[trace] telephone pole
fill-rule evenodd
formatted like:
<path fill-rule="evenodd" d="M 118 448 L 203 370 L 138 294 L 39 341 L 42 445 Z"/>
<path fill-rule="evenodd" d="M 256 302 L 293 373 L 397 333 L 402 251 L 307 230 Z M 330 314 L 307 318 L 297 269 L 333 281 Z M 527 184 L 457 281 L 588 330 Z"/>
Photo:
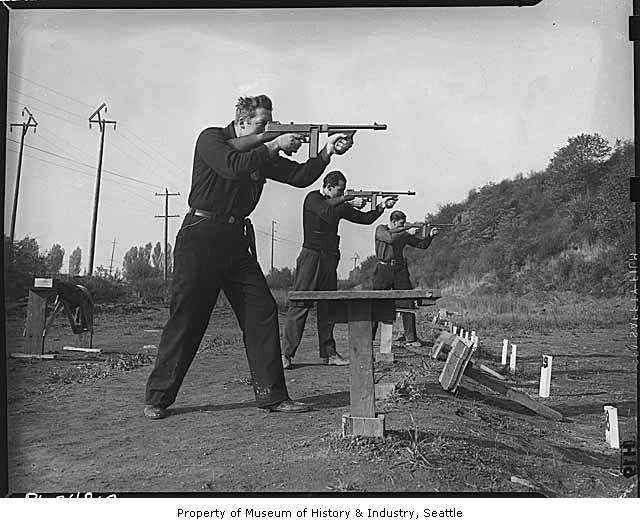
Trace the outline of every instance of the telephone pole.
<path fill-rule="evenodd" d="M 116 127 L 116 121 L 104 120 L 99 113 L 104 109 L 105 114 L 107 111 L 106 103 L 103 103 L 89 118 L 89 129 L 94 124 L 98 123 L 101 134 L 99 156 L 97 171 L 96 183 L 94 197 L 94 204 L 91 230 L 90 251 L 88 269 L 88 274 L 90 277 L 93 273 L 93 269 L 95 249 L 95 244 L 97 221 L 99 198 L 101 177 L 104 143 L 105 130 L 107 124 L 113 124 L 114 131 Z"/>
<path fill-rule="evenodd" d="M 111 277 L 112 273 L 113 263 L 114 254 L 116 243 L 116 239 L 114 238 L 112 245 L 112 252 L 109 270 L 109 274 Z"/>
<path fill-rule="evenodd" d="M 19 193 L 19 186 L 21 174 L 22 159 L 23 155 L 24 139 L 30 127 L 33 127 L 34 133 L 36 132 L 37 122 L 27 107 L 24 107 L 22 111 L 22 116 L 25 117 L 25 111 L 28 115 L 27 121 L 22 123 L 10 123 L 10 131 L 12 131 L 14 126 L 22 128 L 20 147 L 14 196 L 10 233 L 10 242 L 9 251 L 11 251 L 15 235 L 15 228 L 17 213 L 17 209 Z"/>
<path fill-rule="evenodd" d="M 277 222 L 272 220 L 271 225 L 271 273 L 273 276 L 274 268 L 274 237 L 275 231 L 274 227 L 276 223 Z"/>
<path fill-rule="evenodd" d="M 177 217 L 181 215 L 169 215 L 168 208 L 169 210 L 169 196 L 179 196 L 181 193 L 170 193 L 166 187 L 165 189 L 165 193 L 155 193 L 155 196 L 165 196 L 165 215 L 155 215 L 156 218 L 165 218 L 164 245 L 164 280 L 166 281 L 168 277 L 168 218 L 173 217 Z"/>

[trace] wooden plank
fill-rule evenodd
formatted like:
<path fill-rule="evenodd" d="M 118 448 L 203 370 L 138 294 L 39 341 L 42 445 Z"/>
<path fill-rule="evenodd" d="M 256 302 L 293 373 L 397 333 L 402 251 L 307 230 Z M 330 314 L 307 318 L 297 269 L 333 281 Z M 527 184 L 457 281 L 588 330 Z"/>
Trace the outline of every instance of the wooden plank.
<path fill-rule="evenodd" d="M 494 379 L 472 366 L 467 366 L 464 373 L 468 377 L 489 388 L 501 395 L 527 408 L 544 417 L 555 420 L 561 420 L 563 417 L 561 413 L 542 404 L 534 400 L 524 393 L 506 385 Z"/>
<path fill-rule="evenodd" d="M 102 348 L 87 348 L 79 347 L 67 346 L 63 346 L 63 350 L 68 351 L 89 352 L 101 353 L 102 352 Z"/>
<path fill-rule="evenodd" d="M 57 354 L 28 354 L 16 353 L 12 353 L 10 358 L 23 359 L 31 359 L 31 358 L 47 360 L 53 360 L 57 358 Z"/>
<path fill-rule="evenodd" d="M 29 289 L 24 348 L 24 353 L 31 356 L 43 354 L 44 350 L 44 339 L 45 319 L 47 300 L 48 294 L 44 292 L 40 293 Z"/>
<path fill-rule="evenodd" d="M 495 378 L 503 381 L 507 381 L 507 378 L 499 373 L 488 367 L 482 363 L 474 359 L 470 359 L 469 364 L 479 369 Z"/>
<path fill-rule="evenodd" d="M 469 347 L 460 339 L 456 338 L 453 343 L 452 347 L 442 372 L 439 378 L 439 381 L 444 390 L 455 392 L 459 384 L 461 378 L 474 350 Z"/>
<path fill-rule="evenodd" d="M 326 291 L 290 291 L 288 295 L 289 302 L 300 302 L 324 300 L 360 300 L 383 299 L 403 300 L 410 299 L 437 299 L 441 297 L 440 290 L 435 290 L 416 289 L 412 290 L 348 290 Z"/>
<path fill-rule="evenodd" d="M 348 322 L 350 355 L 350 417 L 356 417 L 375 418 L 375 394 L 373 368 L 373 356 L 371 310 L 371 300 L 353 300 L 348 305 L 349 324 Z"/>

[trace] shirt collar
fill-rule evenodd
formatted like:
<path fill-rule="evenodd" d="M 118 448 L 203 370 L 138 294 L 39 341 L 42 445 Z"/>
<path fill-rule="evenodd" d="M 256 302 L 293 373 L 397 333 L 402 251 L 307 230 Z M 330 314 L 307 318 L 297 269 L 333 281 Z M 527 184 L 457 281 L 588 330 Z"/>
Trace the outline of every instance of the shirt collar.
<path fill-rule="evenodd" d="M 232 138 L 236 138 L 237 136 L 235 130 L 234 122 L 233 120 L 224 128 L 224 132 L 227 137 Z"/>

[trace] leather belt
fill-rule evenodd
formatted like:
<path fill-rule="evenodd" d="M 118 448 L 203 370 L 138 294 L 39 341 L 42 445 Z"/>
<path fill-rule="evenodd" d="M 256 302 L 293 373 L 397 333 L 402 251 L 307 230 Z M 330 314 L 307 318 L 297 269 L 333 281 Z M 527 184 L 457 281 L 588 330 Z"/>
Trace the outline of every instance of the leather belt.
<path fill-rule="evenodd" d="M 243 223 L 246 218 L 239 218 L 232 215 L 227 217 L 217 215 L 213 212 L 195 208 L 190 208 L 189 213 L 199 217 L 212 218 L 216 221 L 223 223 L 233 224 L 236 223 Z"/>

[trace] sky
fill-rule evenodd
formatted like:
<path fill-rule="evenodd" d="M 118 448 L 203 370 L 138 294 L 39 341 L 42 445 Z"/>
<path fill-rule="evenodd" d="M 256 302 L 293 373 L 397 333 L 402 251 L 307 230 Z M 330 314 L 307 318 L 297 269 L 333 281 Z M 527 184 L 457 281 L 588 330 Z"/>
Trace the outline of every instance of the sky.
<path fill-rule="evenodd" d="M 26 106 L 38 122 L 37 131 L 26 134 L 15 237 L 35 237 L 44 252 L 57 242 L 66 250 L 63 271 L 67 271 L 68 257 L 77 245 L 83 250 L 83 269 L 88 261 L 100 133 L 87 119 L 103 102 L 108 105 L 103 117 L 118 122 L 106 130 L 94 266 L 121 268 L 124 253 L 131 247 L 164 240 L 164 197 L 155 194 L 181 193 L 169 199 L 169 214 L 185 215 L 195 140 L 202 129 L 230 123 L 238 96 L 268 94 L 274 102 L 273 118 L 282 122 L 354 124 L 386 123 L 387 131 L 358 131 L 354 147 L 344 156 L 335 156 L 327 170 L 342 170 L 351 189 L 414 190 L 417 196 L 402 197 L 396 206 L 417 222 L 444 204 L 464 201 L 472 189 L 545 168 L 554 152 L 576 134 L 597 132 L 611 141 L 633 138 L 632 46 L 628 39 L 628 19 L 632 10 L 632 0 L 545 0 L 535 7 L 469 8 L 266 9 L 230 10 L 12 10 L 10 17 L 8 98 L 8 123 L 23 123 L 22 109 Z M 252 218 L 258 232 L 258 257 L 265 273 L 271 265 L 271 225 L 275 221 L 274 266 L 293 267 L 302 241 L 302 203 L 307 192 L 319 188 L 320 182 L 304 190 L 269 181 Z M 355 264 L 373 253 L 374 227 L 341 223 L 340 277 L 346 277 Z M 7 131 L 5 232 L 9 233 L 21 130 Z M 170 218 L 169 239 L 172 246 L 182 218 Z M 304 161 L 309 150 L 304 145 L 294 159 Z M 387 213 L 377 223 L 387 223 Z"/>

